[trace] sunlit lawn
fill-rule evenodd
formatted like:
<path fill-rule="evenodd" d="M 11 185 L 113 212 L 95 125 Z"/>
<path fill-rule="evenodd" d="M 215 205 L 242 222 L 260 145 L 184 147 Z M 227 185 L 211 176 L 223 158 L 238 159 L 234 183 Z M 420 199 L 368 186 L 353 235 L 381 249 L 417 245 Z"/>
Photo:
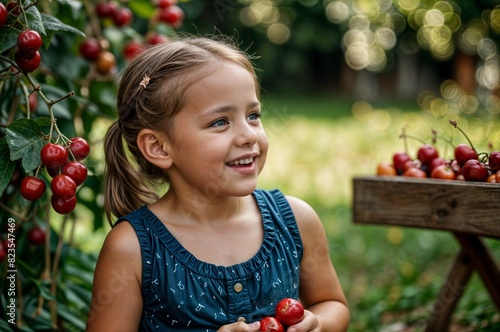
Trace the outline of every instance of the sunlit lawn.
<path fill-rule="evenodd" d="M 261 176 L 260 188 L 279 188 L 287 194 L 300 197 L 312 204 L 322 218 L 331 246 L 331 255 L 349 301 L 352 315 L 351 331 L 422 331 L 435 297 L 458 248 L 458 244 L 450 234 L 444 232 L 392 227 L 356 225 L 351 221 L 352 178 L 361 175 L 374 175 L 377 162 L 390 161 L 393 153 L 404 149 L 403 141 L 398 137 L 404 125 L 408 133 L 430 142 L 432 128 L 447 137 L 454 137 L 454 142 L 464 142 L 463 137 L 447 123 L 453 116 L 436 118 L 412 105 L 376 107 L 362 102 L 353 107 L 352 103 L 331 98 L 304 97 L 300 98 L 263 96 L 265 114 L 263 120 L 271 145 L 266 166 Z M 486 322 L 487 326 L 483 331 L 498 330 L 500 326 L 500 317 L 478 277 L 474 275 L 472 282 L 465 292 L 453 319 L 466 327 L 463 331 L 476 330 L 481 322 Z M 106 229 L 98 233 L 81 232 L 77 240 L 86 250 L 99 247 Z M 481 126 L 476 123 L 466 128 L 474 142 L 485 148 L 488 141 Z M 409 153 L 414 154 L 421 143 L 411 139 L 408 143 Z M 494 250 L 495 257 L 500 257 L 500 246 L 498 241 L 488 240 Z M 443 143 L 438 143 L 442 153 L 451 158 L 453 151 Z M 413 329 L 405 329 L 397 324 L 408 324 Z M 81 220 L 84 229 L 86 222 Z"/>

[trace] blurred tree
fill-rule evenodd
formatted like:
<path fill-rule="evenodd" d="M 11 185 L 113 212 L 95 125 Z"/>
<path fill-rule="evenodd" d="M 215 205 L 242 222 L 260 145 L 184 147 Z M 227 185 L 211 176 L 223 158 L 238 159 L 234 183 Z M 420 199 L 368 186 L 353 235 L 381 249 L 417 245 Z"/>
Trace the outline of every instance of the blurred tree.
<path fill-rule="evenodd" d="M 226 34 L 236 34 L 239 40 L 263 58 L 258 61 L 264 86 L 270 89 L 336 92 L 349 95 L 354 98 L 376 99 L 385 97 L 407 99 L 415 99 L 424 89 L 441 93 L 443 82 L 454 81 L 461 94 L 473 95 L 478 107 L 498 108 L 498 47 L 500 28 L 500 9 L 498 0 L 469 1 L 459 0 L 427 0 L 423 1 L 393 0 L 297 0 L 279 1 L 265 0 L 241 1 L 219 0 L 205 6 L 203 13 L 193 26 L 187 26 L 188 30 L 209 32 L 215 28 Z M 470 109 L 471 105 L 467 103 L 458 107 Z"/>

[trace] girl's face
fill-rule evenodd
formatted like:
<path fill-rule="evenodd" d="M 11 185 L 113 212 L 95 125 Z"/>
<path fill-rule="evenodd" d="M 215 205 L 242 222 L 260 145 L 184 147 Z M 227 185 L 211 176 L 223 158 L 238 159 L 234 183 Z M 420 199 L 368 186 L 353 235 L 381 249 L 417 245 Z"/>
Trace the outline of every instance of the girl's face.
<path fill-rule="evenodd" d="M 240 196 L 251 194 L 256 187 L 258 175 L 264 166 L 268 149 L 268 140 L 261 122 L 261 106 L 256 94 L 254 80 L 248 71 L 239 65 L 229 62 L 225 62 L 210 74 L 202 78 L 186 90 L 186 104 L 174 119 L 173 134 L 174 139 L 171 154 L 173 165 L 168 171 L 170 182 L 177 192 L 179 187 L 194 188 L 205 195 Z"/>

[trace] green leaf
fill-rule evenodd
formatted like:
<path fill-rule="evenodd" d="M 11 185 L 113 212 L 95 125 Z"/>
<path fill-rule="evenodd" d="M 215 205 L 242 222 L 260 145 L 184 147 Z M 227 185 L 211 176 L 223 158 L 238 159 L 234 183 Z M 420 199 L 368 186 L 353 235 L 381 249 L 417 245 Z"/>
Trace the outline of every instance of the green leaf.
<path fill-rule="evenodd" d="M 9 332 L 14 331 L 11 328 L 13 325 L 8 326 L 10 325 L 5 321 L 3 320 L 0 320 L 0 330 L 2 331 Z"/>
<path fill-rule="evenodd" d="M 65 306 L 58 303 L 57 309 L 58 311 L 58 315 L 68 322 L 72 324 L 76 327 L 83 331 L 84 330 L 85 330 L 86 325 L 85 321 L 84 321 L 80 319 L 73 313 L 68 310 Z"/>
<path fill-rule="evenodd" d="M 31 30 L 34 30 L 44 35 L 46 34 L 41 15 L 36 6 L 32 6 L 26 10 L 26 14 L 27 20 L 28 25 Z"/>
<path fill-rule="evenodd" d="M 151 3 L 152 2 L 146 2 L 142 0 L 130 0 L 128 4 L 129 8 L 138 16 L 144 19 L 148 19 L 148 20 L 153 16 L 155 9 Z"/>
<path fill-rule="evenodd" d="M 49 288 L 49 282 L 47 281 L 42 281 L 34 278 L 30 281 L 33 281 L 39 290 L 40 291 L 40 295 L 45 299 L 50 301 L 55 299 L 54 295 L 51 292 Z"/>
<path fill-rule="evenodd" d="M 0 53 L 2 53 L 7 50 L 13 47 L 17 44 L 17 39 L 21 31 L 10 26 L 4 26 L 4 27 L 0 29 Z"/>
<path fill-rule="evenodd" d="M 41 127 L 46 126 L 50 126 L 51 124 L 51 119 L 48 117 L 38 117 L 40 118 L 36 118 L 35 120 L 38 124 Z"/>
<path fill-rule="evenodd" d="M 30 172 L 39 166 L 41 162 L 40 156 L 40 152 L 44 144 L 44 141 L 42 136 L 40 127 L 35 120 L 22 118 L 15 121 L 7 127 L 6 136 L 7 143 L 10 149 L 10 160 L 14 161 L 22 158 L 22 165 L 25 171 Z"/>
<path fill-rule="evenodd" d="M 58 31 L 64 31 L 73 33 L 82 37 L 86 36 L 83 32 L 73 27 L 62 22 L 53 16 L 45 14 L 42 14 L 43 20 L 44 25 L 47 30 Z"/>
<path fill-rule="evenodd" d="M 10 150 L 6 141 L 6 137 L 0 139 L 0 195 L 5 190 L 11 179 L 14 172 L 16 162 L 10 160 Z"/>

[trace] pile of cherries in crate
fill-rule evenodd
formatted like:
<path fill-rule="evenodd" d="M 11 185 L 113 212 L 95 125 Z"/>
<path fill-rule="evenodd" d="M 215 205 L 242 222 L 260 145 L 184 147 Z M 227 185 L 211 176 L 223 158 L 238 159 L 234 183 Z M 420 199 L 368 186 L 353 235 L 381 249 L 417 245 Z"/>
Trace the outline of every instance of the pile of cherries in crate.
<path fill-rule="evenodd" d="M 390 176 L 401 176 L 421 178 L 429 178 L 449 180 L 458 180 L 479 182 L 500 183 L 500 151 L 484 152 L 478 153 L 467 136 L 457 125 L 456 120 L 449 123 L 462 132 L 470 144 L 460 143 L 454 147 L 454 156 L 450 159 L 446 159 L 439 155 L 438 150 L 434 144 L 423 143 L 417 150 L 416 158 L 412 158 L 407 152 L 397 152 L 393 154 L 392 162 L 381 161 L 377 166 L 377 175 Z M 403 130 L 402 138 L 405 139 L 408 137 Z"/>

